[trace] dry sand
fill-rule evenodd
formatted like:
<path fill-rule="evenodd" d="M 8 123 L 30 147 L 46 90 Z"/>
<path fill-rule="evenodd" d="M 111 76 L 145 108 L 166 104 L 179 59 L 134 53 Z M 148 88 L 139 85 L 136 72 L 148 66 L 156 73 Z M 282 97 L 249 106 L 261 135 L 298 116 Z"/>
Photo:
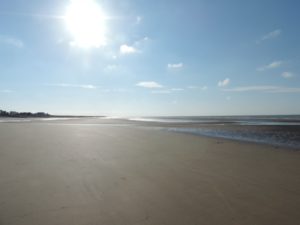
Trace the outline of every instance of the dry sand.
<path fill-rule="evenodd" d="M 19 123 L 0 123 L 0 225 L 155 225 L 300 225 L 300 156 L 299 152 L 259 145 L 215 139 L 127 126 L 99 125 L 80 125 L 80 123 L 94 123 L 83 119 L 74 121 Z"/>

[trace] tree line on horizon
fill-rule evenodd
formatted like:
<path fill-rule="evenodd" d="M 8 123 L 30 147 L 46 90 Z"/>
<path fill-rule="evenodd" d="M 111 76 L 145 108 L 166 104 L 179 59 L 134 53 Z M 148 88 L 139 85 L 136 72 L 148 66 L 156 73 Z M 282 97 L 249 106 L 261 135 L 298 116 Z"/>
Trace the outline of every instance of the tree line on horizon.
<path fill-rule="evenodd" d="M 51 115 L 47 113 L 43 112 L 32 113 L 30 112 L 21 112 L 11 111 L 7 112 L 9 111 L 0 110 L 0 117 L 50 117 Z"/>

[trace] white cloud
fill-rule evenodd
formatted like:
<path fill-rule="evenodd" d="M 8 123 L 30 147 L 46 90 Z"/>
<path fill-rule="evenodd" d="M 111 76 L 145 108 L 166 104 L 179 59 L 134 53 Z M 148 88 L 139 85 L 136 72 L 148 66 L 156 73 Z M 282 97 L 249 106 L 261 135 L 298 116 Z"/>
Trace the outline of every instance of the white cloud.
<path fill-rule="evenodd" d="M 80 85 L 77 87 L 88 89 L 96 89 L 97 87 L 93 85 Z"/>
<path fill-rule="evenodd" d="M 287 79 L 290 78 L 294 77 L 294 74 L 290 72 L 283 72 L 281 75 L 282 77 Z"/>
<path fill-rule="evenodd" d="M 271 69 L 274 69 L 279 67 L 284 63 L 281 61 L 273 61 L 275 62 L 271 62 L 270 64 L 262 66 L 262 67 L 257 68 L 258 71 L 263 71 Z"/>
<path fill-rule="evenodd" d="M 229 85 L 230 81 L 230 79 L 228 78 L 224 79 L 226 80 L 220 81 L 218 83 L 219 88 L 220 87 L 224 87 L 228 85 Z"/>
<path fill-rule="evenodd" d="M 176 63 L 178 64 L 174 63 L 176 64 L 169 64 L 166 66 L 170 69 L 179 69 L 183 67 L 183 63 Z"/>
<path fill-rule="evenodd" d="M 64 87 L 69 88 L 75 88 L 90 89 L 97 89 L 97 86 L 92 85 L 88 84 L 79 85 L 77 84 L 59 83 L 61 84 L 50 84 L 46 86 L 50 86 Z"/>
<path fill-rule="evenodd" d="M 142 50 L 141 50 L 149 40 L 152 40 L 148 37 L 146 36 L 134 42 L 131 46 L 126 44 L 121 45 L 119 49 L 120 54 L 124 55 L 129 54 L 142 53 Z"/>
<path fill-rule="evenodd" d="M 296 87 L 296 88 L 289 87 L 273 86 L 245 86 L 241 87 L 238 87 L 229 89 L 225 89 L 222 91 L 233 92 L 259 92 L 276 93 L 300 93 L 300 88 Z"/>
<path fill-rule="evenodd" d="M 152 81 L 142 81 L 144 82 L 140 82 L 135 85 L 140 87 L 152 89 L 159 88 L 163 88 L 163 85 L 160 84 L 156 82 Z"/>
<path fill-rule="evenodd" d="M 0 43 L 13 46 L 19 48 L 20 48 L 24 47 L 24 43 L 19 39 L 13 37 L 5 36 L 0 35 Z"/>
<path fill-rule="evenodd" d="M 127 44 L 124 44 L 120 46 L 120 53 L 123 54 L 130 54 L 137 53 L 138 51 L 135 47 L 126 45 Z"/>
<path fill-rule="evenodd" d="M 272 69 L 275 68 L 276 68 L 282 65 L 282 62 L 280 61 L 277 61 L 273 62 L 266 67 Z"/>
<path fill-rule="evenodd" d="M 280 29 L 276 29 L 276 30 L 270 32 L 262 36 L 261 39 L 256 43 L 259 43 L 266 40 L 273 39 L 281 35 L 282 31 Z"/>

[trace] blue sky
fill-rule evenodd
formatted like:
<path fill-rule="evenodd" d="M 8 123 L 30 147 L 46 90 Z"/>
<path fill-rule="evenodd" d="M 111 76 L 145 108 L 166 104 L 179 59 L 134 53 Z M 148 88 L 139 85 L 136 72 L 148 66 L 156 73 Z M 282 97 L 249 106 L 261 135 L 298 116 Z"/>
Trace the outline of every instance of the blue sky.
<path fill-rule="evenodd" d="M 227 0 L 190 0 L 186 1 L 168 0 L 153 1 L 139 0 L 48 0 L 3 0 L 0 4 L 0 99 L 1 109 L 23 111 L 44 111 L 55 114 L 114 115 L 149 115 L 240 115 L 263 114 L 300 114 L 300 44 L 299 13 L 300 3 L 295 0 L 257 0 L 249 1 Z"/>

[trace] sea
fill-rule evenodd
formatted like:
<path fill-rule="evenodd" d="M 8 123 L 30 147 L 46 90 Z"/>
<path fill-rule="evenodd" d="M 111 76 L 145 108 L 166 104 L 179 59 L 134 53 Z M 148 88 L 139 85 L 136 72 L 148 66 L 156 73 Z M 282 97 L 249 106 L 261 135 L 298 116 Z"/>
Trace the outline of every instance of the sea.
<path fill-rule="evenodd" d="M 175 117 L 143 117 L 127 118 L 128 120 L 142 122 L 154 125 L 155 124 L 162 129 L 172 132 L 177 132 L 210 137 L 215 137 L 234 140 L 251 142 L 289 148 L 295 150 L 300 150 L 300 115 L 274 115 L 270 116 L 205 116 Z"/>

